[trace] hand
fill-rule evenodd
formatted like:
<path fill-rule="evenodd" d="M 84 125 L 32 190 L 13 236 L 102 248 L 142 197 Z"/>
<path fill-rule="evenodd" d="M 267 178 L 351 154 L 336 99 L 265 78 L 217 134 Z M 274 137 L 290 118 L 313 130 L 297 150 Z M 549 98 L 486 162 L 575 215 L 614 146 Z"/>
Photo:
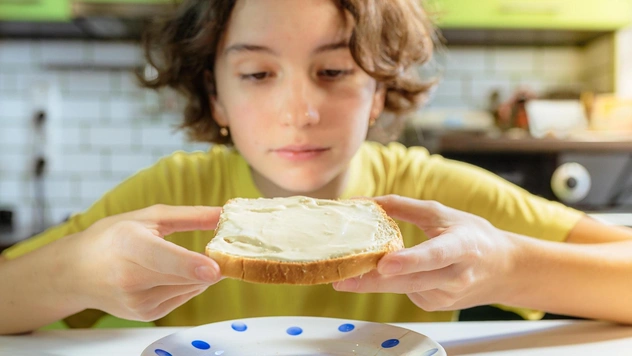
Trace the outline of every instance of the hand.
<path fill-rule="evenodd" d="M 404 293 L 419 307 L 428 311 L 464 309 L 471 306 L 496 303 L 503 298 L 503 293 L 509 282 L 513 258 L 517 250 L 517 246 L 509 234 L 495 228 L 487 221 L 477 216 L 456 210 L 431 201 L 422 201 L 396 196 L 374 198 L 391 217 L 416 224 L 430 239 L 412 248 L 405 249 L 388 254 L 379 261 L 377 269 L 363 276 L 335 283 L 334 288 L 339 291 L 358 292 Z"/>
<path fill-rule="evenodd" d="M 71 265 L 74 271 L 70 272 L 74 277 L 75 294 L 81 296 L 82 307 L 102 310 L 118 317 L 132 320 L 151 321 L 162 317 L 174 309 L 205 290 L 209 286 L 221 279 L 219 266 L 211 259 L 201 253 L 193 252 L 163 239 L 167 235 L 178 231 L 211 230 L 216 227 L 221 208 L 173 206 L 156 205 L 148 208 L 102 219 L 78 235 L 74 235 L 78 260 Z"/>

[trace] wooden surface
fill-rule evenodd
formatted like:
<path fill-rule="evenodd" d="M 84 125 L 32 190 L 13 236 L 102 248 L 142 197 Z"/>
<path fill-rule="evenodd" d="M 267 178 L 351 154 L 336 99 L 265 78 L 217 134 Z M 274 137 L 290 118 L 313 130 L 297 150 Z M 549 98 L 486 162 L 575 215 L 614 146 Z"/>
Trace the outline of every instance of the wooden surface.
<path fill-rule="evenodd" d="M 615 139 L 597 138 L 578 138 L 561 140 L 552 138 L 543 138 L 539 139 L 526 136 L 513 137 L 509 136 L 499 136 L 464 134 L 449 134 L 440 138 L 438 148 L 440 152 L 551 152 L 569 152 L 573 151 L 580 152 L 632 152 L 632 136 L 628 139 L 620 138 Z"/>

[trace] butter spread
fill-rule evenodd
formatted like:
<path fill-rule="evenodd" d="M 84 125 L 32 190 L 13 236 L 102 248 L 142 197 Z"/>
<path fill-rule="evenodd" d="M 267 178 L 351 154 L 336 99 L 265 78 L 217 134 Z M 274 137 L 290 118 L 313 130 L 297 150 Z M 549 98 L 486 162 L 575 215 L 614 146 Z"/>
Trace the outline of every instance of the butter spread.
<path fill-rule="evenodd" d="M 216 236 L 211 241 L 207 247 L 232 255 L 281 261 L 302 261 L 321 260 L 374 250 L 381 213 L 372 202 L 360 200 L 349 200 L 341 201 L 317 199 L 299 196 L 284 198 L 260 199 L 235 199 L 224 206 Z"/>

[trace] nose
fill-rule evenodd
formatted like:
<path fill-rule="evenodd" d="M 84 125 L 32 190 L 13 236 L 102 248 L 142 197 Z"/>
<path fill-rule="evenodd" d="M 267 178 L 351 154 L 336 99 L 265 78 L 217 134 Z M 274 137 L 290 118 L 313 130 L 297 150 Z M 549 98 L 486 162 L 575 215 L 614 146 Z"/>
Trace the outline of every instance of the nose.
<path fill-rule="evenodd" d="M 298 75 L 284 83 L 286 84 L 284 99 L 281 104 L 281 120 L 283 125 L 288 126 L 303 127 L 316 125 L 320 120 L 319 113 L 314 104 L 316 99 L 312 91 L 309 78 L 302 78 Z"/>

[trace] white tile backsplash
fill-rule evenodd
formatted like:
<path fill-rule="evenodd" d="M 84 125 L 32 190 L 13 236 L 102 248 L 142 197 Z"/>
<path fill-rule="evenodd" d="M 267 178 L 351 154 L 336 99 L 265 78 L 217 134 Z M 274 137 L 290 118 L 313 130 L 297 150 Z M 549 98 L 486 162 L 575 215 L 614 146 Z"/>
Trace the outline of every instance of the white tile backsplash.
<path fill-rule="evenodd" d="M 132 131 L 135 130 L 131 127 L 115 127 L 91 126 L 89 129 L 89 142 L 92 147 L 113 147 L 122 148 L 128 150 L 131 148 L 132 142 Z"/>
<path fill-rule="evenodd" d="M 530 48 L 508 48 L 500 47 L 492 50 L 491 52 L 494 71 L 498 73 L 503 73 L 506 75 L 516 74 L 527 75 L 534 75 L 536 71 L 536 57 L 537 49 L 529 47 Z"/>
<path fill-rule="evenodd" d="M 5 126 L 0 131 L 0 146 L 13 146 L 24 145 L 24 143 L 29 142 L 32 138 L 32 130 L 27 127 L 19 127 Z"/>
<path fill-rule="evenodd" d="M 28 103 L 26 99 L 22 96 L 16 96 L 8 94 L 4 94 L 0 96 L 0 122 L 7 122 L 10 120 L 23 120 L 29 116 Z"/>
<path fill-rule="evenodd" d="M 15 74 L 7 72 L 0 72 L 0 91 L 5 92 L 15 92 L 17 89 L 17 77 Z"/>
<path fill-rule="evenodd" d="M 2 154 L 0 154 L 0 172 L 7 176 L 15 178 L 20 176 L 31 172 L 32 158 L 28 155 L 26 155 L 22 152 L 8 152 L 2 148 Z M 0 196 L 2 193 L 0 191 Z"/>
<path fill-rule="evenodd" d="M 182 147 L 185 141 L 184 135 L 182 131 L 174 132 L 173 128 L 166 125 L 162 125 L 158 127 L 146 127 L 141 133 L 141 144 L 146 147 L 156 146 L 165 147 Z"/>
<path fill-rule="evenodd" d="M 76 65 L 86 63 L 89 59 L 89 46 L 86 46 L 84 43 L 75 41 L 47 41 L 42 43 L 38 43 L 37 46 L 39 48 L 40 60 L 43 65 Z"/>
<path fill-rule="evenodd" d="M 136 172 L 141 169 L 145 168 L 155 163 L 154 157 L 143 152 L 139 153 L 132 153 L 128 152 L 123 154 L 112 153 L 109 158 L 109 166 L 111 171 L 115 173 L 129 174 L 130 175 Z"/>
<path fill-rule="evenodd" d="M 585 88 L 588 81 L 583 79 L 588 77 L 585 59 L 585 49 L 577 47 L 562 47 L 451 47 L 447 56 L 440 54 L 440 60 L 445 60 L 447 70 L 432 99 L 430 107 L 471 107 L 481 109 L 487 108 L 491 93 L 498 90 L 501 100 L 509 98 L 516 89 L 526 89 L 542 94 L 552 89 L 569 88 Z M 598 79 L 599 75 L 590 76 L 590 82 L 602 87 L 607 85 L 603 79 Z M 607 44 L 600 43 L 597 47 L 604 48 Z"/>
<path fill-rule="evenodd" d="M 141 95 L 117 95 L 110 98 L 106 104 L 109 109 L 109 121 L 113 123 L 130 125 L 132 122 L 139 121 L 147 121 L 148 117 L 144 110 L 144 102 Z"/>
<path fill-rule="evenodd" d="M 484 72 L 488 69 L 488 64 L 491 59 L 491 55 L 488 50 L 481 48 L 458 48 L 450 49 L 446 57 L 446 73 L 477 72 Z"/>
<path fill-rule="evenodd" d="M 546 76 L 560 79 L 571 78 L 581 78 L 584 63 L 581 49 L 577 48 L 543 48 L 537 57 L 537 61 L 536 65 L 539 71 Z"/>
<path fill-rule="evenodd" d="M 102 104 L 102 100 L 98 95 L 88 96 L 69 96 L 62 98 L 62 114 L 61 114 L 63 123 L 68 126 L 81 124 L 82 123 L 91 124 L 97 122 L 104 116 Z"/>
<path fill-rule="evenodd" d="M 67 81 L 68 85 L 66 89 L 70 94 L 99 93 L 110 93 L 112 90 L 112 78 L 109 72 L 105 71 L 96 72 L 82 71 L 81 72 L 67 73 Z"/>
<path fill-rule="evenodd" d="M 57 172 L 76 173 L 81 174 L 85 172 L 102 172 L 104 169 L 104 165 L 102 162 L 105 160 L 100 153 L 64 153 L 59 165 L 51 167 L 53 172 Z"/>
<path fill-rule="evenodd" d="M 35 61 L 35 57 L 33 48 L 36 47 L 34 43 L 27 41 L 3 41 L 0 46 L 0 65 L 14 68 L 19 66 L 26 67 L 31 66 Z"/>
<path fill-rule="evenodd" d="M 128 66 L 133 67 L 142 65 L 143 59 L 141 48 L 131 43 L 126 42 L 122 43 L 103 43 L 95 44 L 92 49 L 93 55 L 92 62 L 95 64 L 111 66 Z"/>
<path fill-rule="evenodd" d="M 0 180 L 0 200 L 2 204 L 13 203 L 18 203 L 24 197 L 23 188 L 24 181 L 16 178 L 5 178 Z M 2 163 L 0 159 L 0 168 Z"/>

